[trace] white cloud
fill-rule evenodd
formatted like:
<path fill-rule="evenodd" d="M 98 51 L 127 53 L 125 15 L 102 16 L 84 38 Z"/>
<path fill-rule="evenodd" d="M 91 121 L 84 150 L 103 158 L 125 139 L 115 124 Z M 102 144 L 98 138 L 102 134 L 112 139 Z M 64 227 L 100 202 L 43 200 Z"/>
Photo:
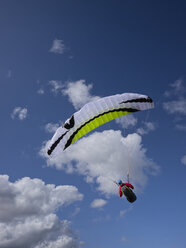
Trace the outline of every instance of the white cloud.
<path fill-rule="evenodd" d="M 184 155 L 181 159 L 181 163 L 185 165 L 186 165 L 186 155 Z"/>
<path fill-rule="evenodd" d="M 54 212 L 61 206 L 65 206 L 76 201 L 82 200 L 83 195 L 79 193 L 76 187 L 67 185 L 63 186 L 57 186 L 50 184 L 46 185 L 42 180 L 38 179 L 22 178 L 14 183 L 10 183 L 8 175 L 0 175 L 0 248 L 26 248 L 59 247 L 59 248 L 63 247 L 67 248 L 74 247 L 79 247 L 77 239 L 72 230 L 70 230 L 69 223 L 68 221 L 61 221 Z"/>
<path fill-rule="evenodd" d="M 170 84 L 171 89 L 165 92 L 165 96 L 173 99 L 170 99 L 172 100 L 163 103 L 163 106 L 164 110 L 171 114 L 176 114 L 174 113 L 186 115 L 186 98 L 185 94 L 186 90 L 185 86 L 183 84 L 183 80 L 181 79 L 179 79 L 174 82 L 175 83 Z"/>
<path fill-rule="evenodd" d="M 183 80 L 181 79 L 179 79 L 177 80 L 171 84 L 170 84 L 173 89 L 177 92 L 182 92 L 184 88 L 183 84 Z"/>
<path fill-rule="evenodd" d="M 96 132 L 89 136 L 81 139 L 64 151 L 55 156 L 51 157 L 47 156 L 47 144 L 43 146 L 40 152 L 40 155 L 46 158 L 48 166 L 54 166 L 58 169 L 64 170 L 68 173 L 78 173 L 85 176 L 85 180 L 89 183 L 97 182 L 98 186 L 97 190 L 107 195 L 118 194 L 118 188 L 113 184 L 112 179 L 117 180 L 126 177 L 129 168 L 130 166 L 130 175 L 132 179 L 132 183 L 135 185 L 137 190 L 142 190 L 146 184 L 149 174 L 156 174 L 159 168 L 152 160 L 147 157 L 145 148 L 143 148 L 141 135 L 135 134 L 130 134 L 125 138 L 122 136 L 120 131 L 109 130 L 101 133 L 100 132 Z"/>
<path fill-rule="evenodd" d="M 44 94 L 44 90 L 45 89 L 41 88 L 37 91 L 38 94 L 43 95 Z"/>
<path fill-rule="evenodd" d="M 184 99 L 182 99 L 166 102 L 164 102 L 163 105 L 164 111 L 165 109 L 168 113 L 172 114 L 176 113 L 185 115 L 186 113 L 186 99 L 182 98 Z"/>
<path fill-rule="evenodd" d="M 176 128 L 183 131 L 186 131 L 186 125 L 182 124 L 176 124 Z"/>
<path fill-rule="evenodd" d="M 59 92 L 61 92 L 61 91 L 63 87 L 62 83 L 60 82 L 62 81 L 55 80 L 51 80 L 50 82 L 49 80 L 49 84 L 52 86 L 52 90 L 50 90 L 56 94 Z"/>
<path fill-rule="evenodd" d="M 183 79 L 179 79 L 174 82 L 170 84 L 171 89 L 167 90 L 164 95 L 167 97 L 175 96 L 175 95 L 179 96 L 183 94 L 184 94 L 185 90 L 185 88 L 183 84 Z"/>
<path fill-rule="evenodd" d="M 45 131 L 49 133 L 54 133 L 57 129 L 58 127 L 59 129 L 59 124 L 57 123 L 47 123 L 45 126 Z"/>
<path fill-rule="evenodd" d="M 37 80 L 37 84 L 39 85 L 39 89 L 37 90 L 37 94 L 43 95 L 45 92 L 42 85 L 41 86 L 40 80 Z"/>
<path fill-rule="evenodd" d="M 137 133 L 141 135 L 147 134 L 151 131 L 154 131 L 156 129 L 156 125 L 154 123 L 150 122 L 144 122 L 144 127 L 140 128 L 137 129 Z"/>
<path fill-rule="evenodd" d="M 97 96 L 92 96 L 90 93 L 90 91 L 92 88 L 93 87 L 92 84 L 90 84 L 86 85 L 85 80 L 77 80 L 79 81 L 72 82 L 68 82 L 66 88 L 62 90 L 63 95 L 67 95 L 69 98 L 69 100 L 73 105 L 75 109 L 79 109 L 80 108 L 85 104 L 89 102 L 100 98 Z"/>
<path fill-rule="evenodd" d="M 183 79 L 179 79 L 174 82 L 175 83 L 170 84 L 171 89 L 165 92 L 165 96 L 169 97 L 170 99 L 169 101 L 163 102 L 163 109 L 169 114 L 174 115 L 174 117 L 173 121 L 176 122 L 175 127 L 177 129 L 184 131 L 186 130 L 186 126 L 184 122 L 183 124 L 183 119 L 186 114 L 186 88 L 183 83 Z"/>
<path fill-rule="evenodd" d="M 66 48 L 64 44 L 63 40 L 55 39 L 53 42 L 52 46 L 50 50 L 50 52 L 52 52 L 58 54 L 63 54 L 64 53 Z"/>
<path fill-rule="evenodd" d="M 79 211 L 80 213 L 80 208 L 78 207 L 77 206 L 71 214 L 71 217 L 78 215 Z"/>
<path fill-rule="evenodd" d="M 103 199 L 95 199 L 91 204 L 91 208 L 101 208 L 107 204 L 107 201 Z"/>
<path fill-rule="evenodd" d="M 115 118 L 116 123 L 121 125 L 122 127 L 122 128 L 126 129 L 131 126 L 135 126 L 137 123 L 137 118 L 136 118 L 132 115 L 125 115 L 121 117 L 120 117 L 116 119 Z"/>
<path fill-rule="evenodd" d="M 126 208 L 125 210 L 121 210 L 120 213 L 120 217 L 123 217 L 127 212 Z"/>
<path fill-rule="evenodd" d="M 14 119 L 17 117 L 19 120 L 24 120 L 27 116 L 27 112 L 28 112 L 27 108 L 15 107 L 11 115 L 11 118 Z"/>

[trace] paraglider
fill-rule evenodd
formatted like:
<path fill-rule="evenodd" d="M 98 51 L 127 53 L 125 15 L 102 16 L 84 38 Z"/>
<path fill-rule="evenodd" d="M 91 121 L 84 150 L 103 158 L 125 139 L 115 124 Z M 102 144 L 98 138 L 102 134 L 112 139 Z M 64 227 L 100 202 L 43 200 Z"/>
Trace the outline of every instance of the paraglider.
<path fill-rule="evenodd" d="M 132 189 L 134 189 L 134 186 L 128 182 L 123 183 L 122 180 L 119 180 L 117 183 L 117 184 L 119 187 L 119 196 L 122 197 L 122 195 L 125 195 L 126 199 L 131 203 L 134 203 L 132 202 L 136 201 L 137 198 L 135 194 Z"/>
<path fill-rule="evenodd" d="M 102 98 L 88 103 L 83 106 L 80 110 L 76 112 L 65 122 L 63 126 L 59 127 L 52 138 L 47 152 L 49 155 L 57 153 L 55 152 L 60 152 L 64 150 L 76 141 L 89 132 L 101 125 L 114 119 L 130 113 L 133 113 L 138 111 L 150 109 L 154 107 L 154 104 L 151 98 L 145 95 L 134 93 L 122 93 L 124 94 L 119 94 Z"/>
<path fill-rule="evenodd" d="M 102 98 L 88 103 L 83 106 L 80 110 L 76 112 L 68 119 L 66 121 L 63 126 L 59 127 L 56 131 L 50 142 L 47 152 L 49 156 L 59 153 L 63 151 L 76 141 L 89 132 L 103 124 L 121 116 L 136 112 L 153 108 L 154 106 L 153 100 L 148 96 L 135 93 L 122 93 L 124 94 L 119 94 Z M 129 202 L 133 203 L 137 198 L 134 192 L 133 193 L 134 186 L 129 183 L 129 171 L 128 174 L 128 182 L 124 184 L 121 180 L 118 182 L 112 181 L 117 184 L 119 188 L 119 196 L 121 197 L 124 195 Z"/>

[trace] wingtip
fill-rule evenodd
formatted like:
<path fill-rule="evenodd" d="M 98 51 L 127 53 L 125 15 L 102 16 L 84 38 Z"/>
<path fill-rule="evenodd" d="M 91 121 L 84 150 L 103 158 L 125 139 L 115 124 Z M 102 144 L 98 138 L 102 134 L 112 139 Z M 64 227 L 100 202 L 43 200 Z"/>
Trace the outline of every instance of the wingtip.
<path fill-rule="evenodd" d="M 50 156 L 52 152 L 50 149 L 48 149 L 47 154 Z"/>
<path fill-rule="evenodd" d="M 154 103 L 153 102 L 152 98 L 148 96 L 148 98 L 147 96 L 148 102 Z"/>

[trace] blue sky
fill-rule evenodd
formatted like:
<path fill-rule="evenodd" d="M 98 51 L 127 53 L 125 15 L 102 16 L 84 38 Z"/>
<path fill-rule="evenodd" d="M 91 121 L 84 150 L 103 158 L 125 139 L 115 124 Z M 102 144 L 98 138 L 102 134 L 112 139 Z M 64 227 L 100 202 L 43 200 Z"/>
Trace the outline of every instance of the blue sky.
<path fill-rule="evenodd" d="M 186 243 L 185 201 L 186 189 L 186 144 L 185 140 L 186 130 L 186 61 L 186 29 L 186 2 L 181 0 L 159 1 L 113 1 L 80 1 L 64 0 L 17 1 L 3 0 L 0 3 L 0 86 L 1 139 L 0 194 L 0 247 L 57 248 L 83 247 L 87 248 L 142 247 L 184 248 Z M 106 124 L 72 145 L 64 155 L 60 155 L 56 160 L 50 161 L 44 152 L 46 143 L 52 136 L 56 128 L 60 125 L 85 103 L 96 97 L 102 97 L 125 92 L 131 92 L 149 95 L 156 102 L 153 110 L 140 112 Z M 131 162 L 131 181 L 134 185 L 138 199 L 134 204 L 130 204 L 123 198 L 118 197 L 117 187 L 107 178 L 112 175 L 121 175 L 122 179 Z M 120 140 L 128 150 L 124 150 Z"/>

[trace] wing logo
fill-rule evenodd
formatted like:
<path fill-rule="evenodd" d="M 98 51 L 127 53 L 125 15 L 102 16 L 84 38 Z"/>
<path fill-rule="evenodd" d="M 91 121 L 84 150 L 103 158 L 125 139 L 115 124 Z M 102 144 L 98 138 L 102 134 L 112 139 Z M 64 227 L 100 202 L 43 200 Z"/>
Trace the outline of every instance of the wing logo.
<path fill-rule="evenodd" d="M 65 128 L 69 130 L 69 129 L 73 128 L 75 124 L 74 115 L 72 115 L 72 117 L 65 122 L 63 126 Z"/>

